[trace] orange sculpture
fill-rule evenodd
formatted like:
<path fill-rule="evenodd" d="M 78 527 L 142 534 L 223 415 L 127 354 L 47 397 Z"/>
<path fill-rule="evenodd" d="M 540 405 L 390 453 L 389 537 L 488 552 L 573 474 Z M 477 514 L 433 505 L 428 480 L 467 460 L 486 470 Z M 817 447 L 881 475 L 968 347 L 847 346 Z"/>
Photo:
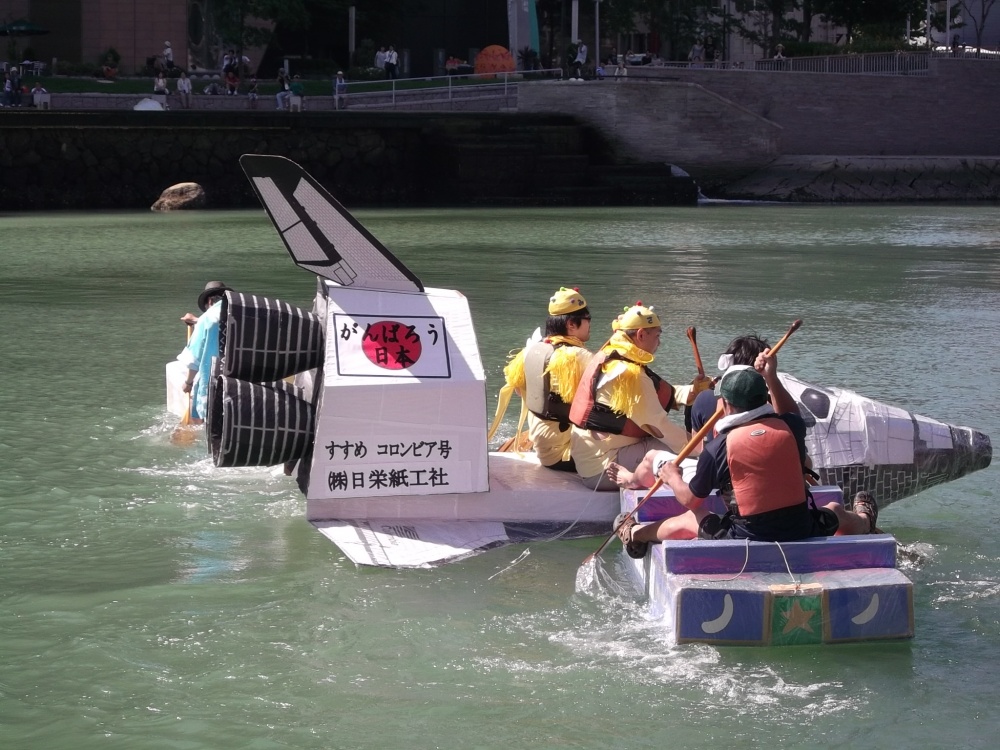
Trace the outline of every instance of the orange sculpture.
<path fill-rule="evenodd" d="M 507 72 L 514 72 L 516 69 L 514 57 L 506 48 L 500 45 L 490 45 L 480 51 L 476 57 L 474 68 L 476 74 L 491 74 Z"/>

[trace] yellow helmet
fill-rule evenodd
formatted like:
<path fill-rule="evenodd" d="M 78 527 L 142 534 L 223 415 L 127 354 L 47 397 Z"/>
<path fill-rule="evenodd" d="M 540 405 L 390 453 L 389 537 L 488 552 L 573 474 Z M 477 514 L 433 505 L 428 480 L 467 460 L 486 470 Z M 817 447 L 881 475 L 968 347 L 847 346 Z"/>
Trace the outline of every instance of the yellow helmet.
<path fill-rule="evenodd" d="M 548 308 L 549 315 L 564 315 L 571 314 L 583 309 L 587 306 L 587 302 L 578 289 L 562 287 L 550 297 Z"/>

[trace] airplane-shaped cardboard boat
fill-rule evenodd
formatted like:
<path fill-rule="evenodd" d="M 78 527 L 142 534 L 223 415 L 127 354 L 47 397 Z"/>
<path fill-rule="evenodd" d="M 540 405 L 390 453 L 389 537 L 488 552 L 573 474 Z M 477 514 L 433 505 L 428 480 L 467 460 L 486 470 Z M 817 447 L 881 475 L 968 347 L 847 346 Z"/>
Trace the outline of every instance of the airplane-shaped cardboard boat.
<path fill-rule="evenodd" d="M 425 288 L 420 280 L 299 165 L 282 157 L 246 154 L 239 160 L 294 262 L 317 277 L 318 287 L 312 311 L 258 295 L 227 291 L 220 326 L 220 356 L 212 373 L 206 433 L 216 466 L 284 465 L 294 471 L 307 501 L 307 519 L 357 564 L 397 567 L 429 567 L 516 542 L 608 534 L 619 507 L 619 494 L 587 490 L 574 475 L 543 468 L 531 453 L 488 452 L 485 376 L 467 299 L 455 290 Z M 970 428 L 952 426 L 834 388 L 817 387 L 782 374 L 809 425 L 808 448 L 822 482 L 841 485 L 848 496 L 861 489 L 873 491 L 882 506 L 990 465 L 993 450 L 988 436 Z M 184 373 L 172 362 L 167 368 L 168 402 L 181 409 L 180 383 Z"/>

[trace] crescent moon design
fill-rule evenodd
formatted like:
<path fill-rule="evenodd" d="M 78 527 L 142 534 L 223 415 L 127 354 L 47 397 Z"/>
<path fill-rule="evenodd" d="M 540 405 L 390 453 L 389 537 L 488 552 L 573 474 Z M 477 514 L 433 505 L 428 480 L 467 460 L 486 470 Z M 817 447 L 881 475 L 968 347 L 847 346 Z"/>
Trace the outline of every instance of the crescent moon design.
<path fill-rule="evenodd" d="M 717 618 L 702 623 L 702 630 L 707 634 L 714 634 L 723 630 L 730 622 L 733 616 L 734 608 L 732 596 L 727 592 L 724 597 L 724 604 L 722 612 Z"/>
<path fill-rule="evenodd" d="M 871 621 L 877 613 L 879 608 L 879 595 L 877 592 L 873 594 L 869 604 L 861 613 L 852 618 L 852 622 L 857 625 L 864 625 Z"/>

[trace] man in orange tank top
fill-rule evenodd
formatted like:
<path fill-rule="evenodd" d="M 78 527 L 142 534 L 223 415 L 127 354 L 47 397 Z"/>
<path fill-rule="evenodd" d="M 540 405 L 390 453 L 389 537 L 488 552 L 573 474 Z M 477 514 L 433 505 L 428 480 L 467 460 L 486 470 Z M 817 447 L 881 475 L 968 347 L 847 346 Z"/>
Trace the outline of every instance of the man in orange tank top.
<path fill-rule="evenodd" d="M 692 481 L 684 482 L 680 470 L 669 461 L 658 468 L 658 475 L 688 510 L 687 514 L 641 526 L 630 517 L 619 516 L 614 525 L 630 556 L 644 556 L 649 542 L 671 539 L 732 538 L 765 541 L 789 541 L 837 533 L 846 534 L 873 533 L 877 519 L 877 504 L 867 492 L 854 500 L 854 513 L 835 502 L 818 509 L 809 500 L 803 474 L 805 456 L 805 427 L 796 406 L 778 378 L 776 358 L 767 349 L 757 357 L 754 367 L 738 365 L 728 369 L 715 392 L 722 398 L 725 416 L 717 423 L 718 436 L 705 446 Z M 702 508 L 703 501 L 715 488 L 720 490 L 730 509 L 723 518 Z M 776 414 L 768 397 L 775 403 L 792 405 L 786 413 Z"/>

